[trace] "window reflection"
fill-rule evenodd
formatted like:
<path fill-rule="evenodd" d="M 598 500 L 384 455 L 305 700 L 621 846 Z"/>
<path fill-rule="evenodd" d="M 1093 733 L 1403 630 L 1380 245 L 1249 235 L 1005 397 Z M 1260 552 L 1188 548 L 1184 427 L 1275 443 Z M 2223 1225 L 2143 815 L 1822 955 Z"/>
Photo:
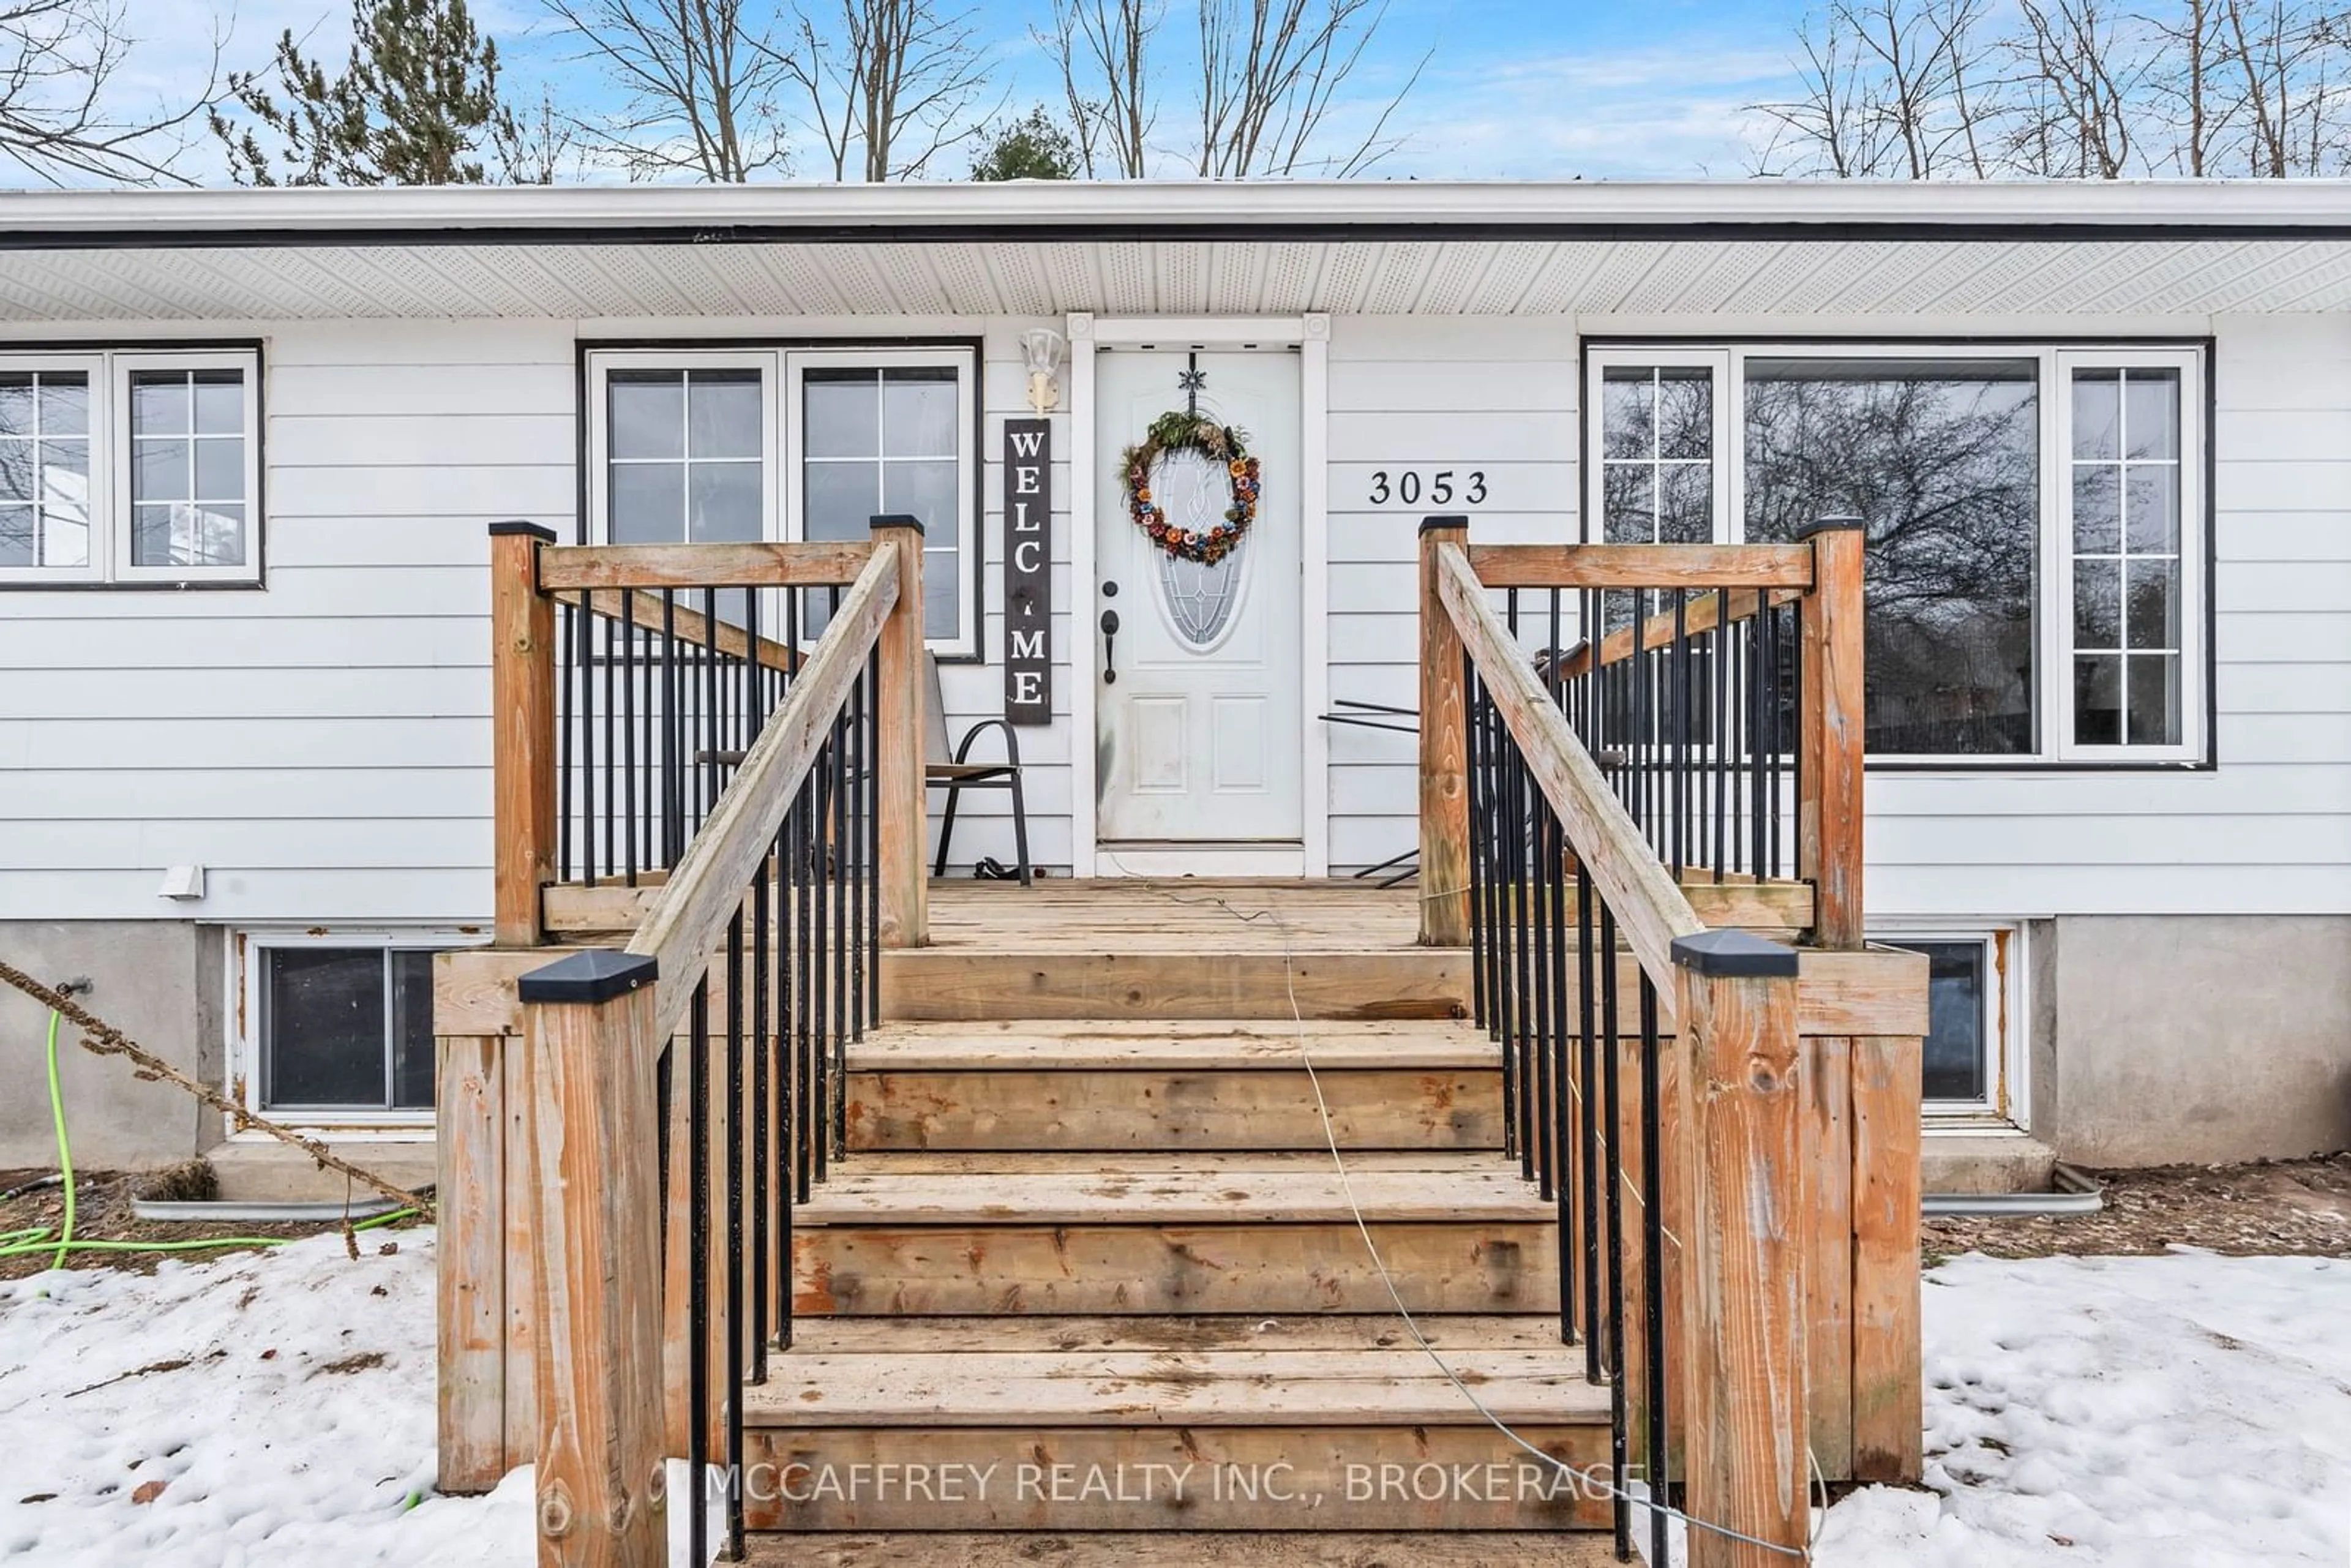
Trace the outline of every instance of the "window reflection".
<path fill-rule="evenodd" d="M 2017 755 L 2035 749 L 2034 588 L 2040 507 L 2036 367 L 2032 360 L 1757 359 L 1745 363 L 1745 528 L 1749 540 L 1787 541 L 1802 523 L 1831 515 L 1860 516 L 1866 525 L 1866 747 L 1875 755 Z"/>

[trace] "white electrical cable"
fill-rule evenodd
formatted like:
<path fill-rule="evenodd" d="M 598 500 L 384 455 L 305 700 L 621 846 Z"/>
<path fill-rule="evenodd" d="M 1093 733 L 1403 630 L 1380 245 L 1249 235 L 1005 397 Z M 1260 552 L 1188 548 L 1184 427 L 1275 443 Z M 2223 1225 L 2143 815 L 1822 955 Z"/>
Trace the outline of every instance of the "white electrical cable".
<path fill-rule="evenodd" d="M 1652 1510 L 1691 1528 L 1810 1563 L 1812 1548 L 1789 1548 L 1708 1521 L 1599 1479 L 1533 1445 L 1492 1411 L 1431 1344 L 1404 1301 L 1395 1279 L 1379 1250 L 1356 1198 L 1308 1044 L 1294 986 L 1293 944 L 1290 930 L 1272 906 L 1244 914 L 1224 897 L 1184 898 L 1157 887 L 1147 890 L 1175 904 L 1217 907 L 1245 924 L 1266 918 L 1281 935 L 1285 980 L 1298 1051 L 1316 1100 L 1326 1144 L 1358 1232 L 1400 1318 L 1419 1349 L 1479 1416 L 1512 1444 L 1533 1458 L 1553 1467 L 1574 1485 L 1593 1487 L 1637 1509 Z M 1808 1446 L 1806 1459 L 1816 1475 L 1819 1467 Z M 1815 1539 L 1818 1526 L 1817 1512 L 1813 1522 Z M 1825 1500 L 1826 1482 L 1822 1479 L 1822 1495 Z M 1612 1141 L 1610 1163 L 1614 1164 Z"/>

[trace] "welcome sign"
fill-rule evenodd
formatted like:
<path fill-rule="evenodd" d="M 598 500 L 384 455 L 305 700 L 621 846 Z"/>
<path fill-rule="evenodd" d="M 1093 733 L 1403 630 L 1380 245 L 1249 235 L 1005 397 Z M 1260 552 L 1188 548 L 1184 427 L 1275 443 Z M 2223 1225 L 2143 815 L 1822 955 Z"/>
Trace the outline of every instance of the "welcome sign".
<path fill-rule="evenodd" d="M 1051 723 L 1050 569 L 1050 446 L 1049 421 L 1042 418 L 1015 418 L 1005 422 L 1003 475 L 1005 652 L 1004 655 L 1006 718 L 1015 726 L 1046 726 Z"/>

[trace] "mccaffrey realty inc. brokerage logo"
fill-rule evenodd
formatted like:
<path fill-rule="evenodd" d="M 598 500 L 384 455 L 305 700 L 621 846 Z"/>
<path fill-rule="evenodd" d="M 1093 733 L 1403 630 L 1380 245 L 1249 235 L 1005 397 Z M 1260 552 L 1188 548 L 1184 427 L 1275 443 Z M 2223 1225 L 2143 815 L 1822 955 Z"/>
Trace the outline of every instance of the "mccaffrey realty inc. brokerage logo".
<path fill-rule="evenodd" d="M 1204 1503 L 1289 1503 L 1311 1510 L 1337 1505 L 1369 1506 L 1422 1503 L 1565 1503 L 1604 1500 L 1612 1493 L 1606 1465 L 1585 1468 L 1530 1459 L 1458 1463 L 1343 1462 L 1304 1469 L 1290 1463 L 1133 1462 L 1073 1464 L 1025 1461 L 913 1463 L 796 1461 L 748 1464 L 737 1469 L 744 1501 L 819 1511 L 865 1504 L 934 1504 L 945 1508 L 1086 1503 L 1186 1509 Z M 729 1471 L 714 1467 L 709 1474 L 713 1498 L 726 1496 Z"/>

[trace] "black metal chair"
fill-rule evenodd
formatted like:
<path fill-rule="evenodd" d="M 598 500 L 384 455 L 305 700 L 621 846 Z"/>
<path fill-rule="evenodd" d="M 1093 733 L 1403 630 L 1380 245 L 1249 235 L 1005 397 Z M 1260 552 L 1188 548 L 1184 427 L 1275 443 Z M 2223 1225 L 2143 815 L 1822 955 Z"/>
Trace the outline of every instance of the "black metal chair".
<path fill-rule="evenodd" d="M 1032 880 L 1017 732 L 1005 718 L 985 719 L 972 726 L 950 749 L 937 661 L 925 653 L 926 695 L 925 781 L 929 788 L 945 788 L 946 795 L 933 875 L 945 876 L 960 794 L 965 789 L 1001 789 L 1010 792 L 1019 882 L 1028 887 Z M 1002 731 L 1005 759 L 999 763 L 972 763 L 967 757 L 977 737 L 991 728 Z"/>

